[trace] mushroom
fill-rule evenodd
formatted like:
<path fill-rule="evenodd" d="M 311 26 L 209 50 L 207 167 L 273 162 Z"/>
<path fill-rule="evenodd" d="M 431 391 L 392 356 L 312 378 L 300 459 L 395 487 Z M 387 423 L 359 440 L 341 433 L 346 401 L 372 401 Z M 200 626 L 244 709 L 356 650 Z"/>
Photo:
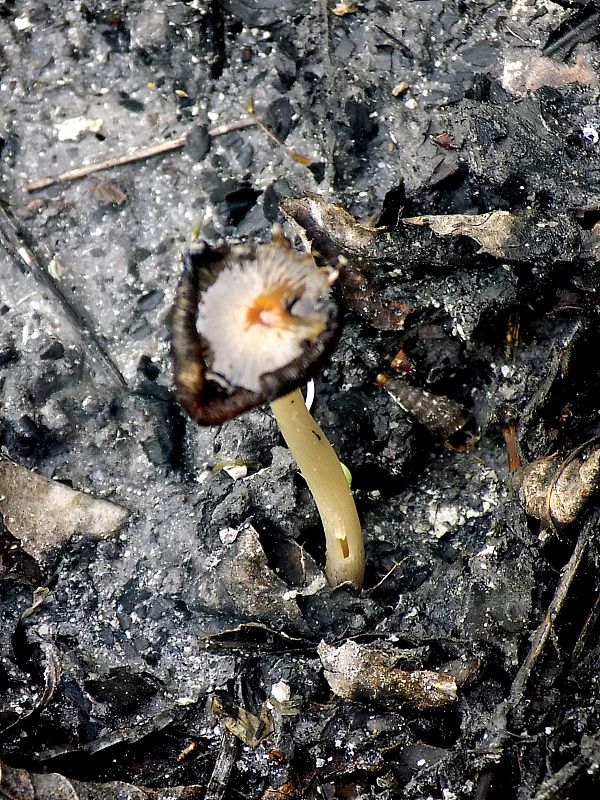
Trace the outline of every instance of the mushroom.
<path fill-rule="evenodd" d="M 364 546 L 360 522 L 344 471 L 331 445 L 306 408 L 300 388 L 319 367 L 336 342 L 336 308 L 330 297 L 330 287 L 336 275 L 335 270 L 317 268 L 312 257 L 292 250 L 289 241 L 277 232 L 271 245 L 212 246 L 202 242 L 184 257 L 184 270 L 176 293 L 172 329 L 172 345 L 177 398 L 188 414 L 201 425 L 218 425 L 268 400 L 284 438 L 313 494 L 325 532 L 327 554 L 325 572 L 330 584 L 337 585 L 349 581 L 360 587 L 364 577 Z"/>

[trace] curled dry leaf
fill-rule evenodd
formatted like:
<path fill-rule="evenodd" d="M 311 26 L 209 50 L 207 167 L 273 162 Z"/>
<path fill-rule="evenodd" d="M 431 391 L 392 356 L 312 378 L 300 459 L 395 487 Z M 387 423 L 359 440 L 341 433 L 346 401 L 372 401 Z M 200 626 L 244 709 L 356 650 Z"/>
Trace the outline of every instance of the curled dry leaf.
<path fill-rule="evenodd" d="M 123 205 L 127 199 L 127 195 L 116 183 L 105 176 L 91 176 L 90 179 L 92 196 L 101 204 L 108 204 Z"/>
<path fill-rule="evenodd" d="M 40 558 L 53 548 L 60 547 L 77 534 L 89 536 L 94 539 L 107 539 L 117 531 L 129 515 L 127 510 L 113 503 L 72 489 L 62 484 L 42 477 L 5 457 L 0 457 L 0 511 L 3 515 L 5 525 L 12 535 L 19 539 L 24 550 L 35 558 Z"/>
<path fill-rule="evenodd" d="M 442 238 L 466 237 L 480 245 L 481 251 L 495 258 L 528 263 L 536 259 L 547 260 L 551 262 L 587 259 L 594 261 L 598 259 L 598 234 L 593 231 L 583 231 L 575 216 L 566 213 L 554 212 L 550 215 L 541 213 L 536 210 L 514 213 L 501 210 L 497 210 L 475 215 L 425 215 L 402 219 L 401 224 L 408 226 L 425 226 Z"/>
<path fill-rule="evenodd" d="M 290 595 L 288 585 L 271 570 L 257 531 L 251 524 L 245 523 L 238 529 L 234 539 L 224 544 L 218 561 L 211 570 L 213 577 L 209 585 L 203 587 L 202 601 L 205 606 L 225 615 L 272 623 L 276 620 L 281 627 L 296 633 L 307 633 L 309 629 L 294 597 Z"/>
<path fill-rule="evenodd" d="M 24 769 L 15 769 L 0 762 L 0 797 L 6 800 L 76 800 L 116 800 L 127 798 L 127 800 L 192 800 L 203 796 L 204 789 L 199 786 L 176 787 L 156 790 L 137 787 L 126 782 L 93 783 L 71 780 L 58 773 L 39 774 L 31 773 Z"/>
<path fill-rule="evenodd" d="M 318 652 L 325 671 L 325 677 L 333 692 L 343 698 L 370 703 L 374 702 L 387 708 L 395 710 L 404 705 L 424 709 L 439 708 L 455 702 L 457 697 L 457 685 L 454 676 L 429 670 L 406 671 L 396 667 L 397 657 L 387 651 L 349 641 L 337 648 L 321 642 Z"/>
<path fill-rule="evenodd" d="M 20 706 L 18 710 L 18 715 L 8 724 L 0 728 L 0 734 L 4 734 L 9 730 L 21 724 L 24 720 L 46 707 L 54 696 L 58 688 L 61 676 L 61 665 L 58 651 L 52 643 L 47 641 L 40 641 L 39 646 L 39 653 L 40 667 L 43 667 L 43 689 L 31 707 L 27 709 Z M 3 798 L 1 779 L 0 781 L 0 798 Z M 2 774 L 0 765 L 0 776 Z"/>
<path fill-rule="evenodd" d="M 317 251 L 332 264 L 341 252 L 358 254 L 375 259 L 382 254 L 381 248 L 387 244 L 387 234 L 382 236 L 382 229 L 373 228 L 359 222 L 347 211 L 342 207 L 328 202 L 315 193 L 308 193 L 301 197 L 284 199 L 279 207 L 291 223 L 296 226 L 300 234 L 307 243 L 313 243 Z"/>
<path fill-rule="evenodd" d="M 600 437 L 595 437 L 570 453 L 564 460 L 560 461 L 556 454 L 539 459 L 524 467 L 515 477 L 519 490 L 519 498 L 527 514 L 538 519 L 547 527 L 564 526 L 575 522 L 592 496 L 597 492 L 600 480 Z"/>

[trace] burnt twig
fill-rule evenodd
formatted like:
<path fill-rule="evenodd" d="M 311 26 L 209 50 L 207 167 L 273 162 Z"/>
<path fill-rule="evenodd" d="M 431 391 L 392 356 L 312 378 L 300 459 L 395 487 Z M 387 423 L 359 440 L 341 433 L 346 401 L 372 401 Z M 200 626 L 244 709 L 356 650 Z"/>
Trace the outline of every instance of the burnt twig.
<path fill-rule="evenodd" d="M 127 385 L 120 371 L 90 326 L 75 307 L 49 272 L 48 265 L 51 260 L 41 253 L 36 253 L 28 243 L 26 234 L 8 211 L 0 204 L 0 242 L 25 274 L 31 274 L 42 287 L 48 290 L 52 297 L 57 301 L 74 330 L 90 353 L 93 361 L 97 361 L 112 380 L 123 388 Z"/>
<path fill-rule="evenodd" d="M 574 788 L 584 774 L 595 772 L 600 755 L 600 738 L 584 736 L 582 740 L 582 752 L 562 767 L 553 775 L 544 781 L 532 800 L 559 800 L 568 796 L 576 796 L 568 791 Z"/>
<path fill-rule="evenodd" d="M 590 637 L 597 624 L 600 617 L 600 594 L 597 594 L 593 607 L 587 617 L 573 649 L 570 661 L 572 665 L 578 664 L 581 660 Z"/>
<path fill-rule="evenodd" d="M 600 21 L 600 11 L 596 10 L 591 10 L 590 14 L 573 25 L 572 19 L 576 16 L 572 15 L 561 28 L 542 49 L 544 55 L 549 56 L 557 54 L 561 50 L 567 52 L 576 45 L 581 42 L 587 42 L 596 35 L 598 22 Z"/>
<path fill-rule="evenodd" d="M 231 773 L 237 759 L 238 745 L 238 739 L 229 731 L 225 729 L 222 736 L 216 761 L 205 793 L 204 800 L 222 800 L 226 793 Z"/>
<path fill-rule="evenodd" d="M 515 714 L 519 710 L 527 683 L 554 629 L 554 624 L 567 599 L 571 586 L 581 564 L 589 543 L 589 533 L 587 525 L 580 534 L 572 554 L 570 558 L 562 572 L 562 576 L 542 621 L 533 635 L 531 647 L 513 681 L 507 703 L 509 709 Z"/>
<path fill-rule="evenodd" d="M 543 652 L 548 639 L 554 636 L 554 624 L 566 601 L 572 584 L 581 564 L 589 544 L 590 526 L 586 525 L 581 532 L 569 561 L 563 570 L 561 578 L 542 621 L 533 635 L 531 646 L 512 683 L 508 698 L 497 708 L 494 733 L 486 740 L 486 752 L 496 758 L 502 751 L 509 734 L 509 715 L 511 715 L 510 726 L 514 731 L 517 724 L 523 729 L 523 701 L 526 688 L 533 671 Z M 491 767 L 481 772 L 475 796 L 479 800 L 485 800 L 494 777 L 495 769 Z M 550 800 L 561 795 L 549 793 L 538 794 L 535 800 Z"/>

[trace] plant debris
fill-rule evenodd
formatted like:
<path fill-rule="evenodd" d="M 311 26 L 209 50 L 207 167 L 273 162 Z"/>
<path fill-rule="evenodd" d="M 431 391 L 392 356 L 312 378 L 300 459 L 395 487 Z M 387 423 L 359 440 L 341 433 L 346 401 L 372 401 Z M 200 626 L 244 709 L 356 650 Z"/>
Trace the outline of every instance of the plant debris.
<path fill-rule="evenodd" d="M 266 706 L 262 708 L 260 718 L 240 706 L 234 707 L 225 703 L 224 699 L 214 697 L 211 702 L 211 710 L 228 731 L 250 747 L 255 748 L 272 734 L 274 730 L 274 724 Z"/>
<path fill-rule="evenodd" d="M 332 12 L 339 4 L 230 0 L 220 2 L 30 3 L 14 0 L 0 12 L 0 367 L 2 472 L 19 481 L 0 492 L 0 679 L 1 795 L 16 798 L 283 798 L 540 800 L 598 796 L 600 573 L 597 478 L 600 155 L 598 3 L 520 2 L 359 3 L 341 17 Z M 268 242 L 277 223 L 319 262 L 336 270 L 337 345 L 314 380 L 313 414 L 348 470 L 365 541 L 364 586 L 328 586 L 319 512 L 266 406 L 259 405 L 217 427 L 190 424 L 176 402 L 170 355 L 171 316 L 182 255 L 198 244 L 255 247 Z M 387 372 L 430 422 L 443 425 L 441 434 L 412 418 L 375 379 Z M 473 448 L 449 449 L 444 426 L 472 415 L 480 437 Z M 103 120 L 100 130 L 62 129 L 77 138 L 57 140 L 64 121 Z M 274 141 L 242 107 L 251 98 Z"/>
<path fill-rule="evenodd" d="M 21 543 L 24 550 L 40 560 L 49 552 L 65 546 L 73 537 L 84 536 L 94 539 L 103 539 L 114 535 L 122 526 L 129 514 L 127 510 L 111 502 L 84 494 L 55 481 L 50 481 L 13 462 L 4 456 L 0 456 L 0 510 L 7 528 Z"/>
<path fill-rule="evenodd" d="M 59 773 L 49 773 L 39 774 L 9 767 L 0 763 L 0 792 L 5 800 L 43 800 L 48 797 L 54 800 L 113 800 L 118 797 L 126 797 L 131 800 L 191 800 L 202 797 L 201 787 L 175 787 L 162 790 L 144 789 L 124 782 L 90 783 L 68 779 Z"/>
<path fill-rule="evenodd" d="M 380 372 L 376 379 L 377 384 L 383 387 L 398 404 L 424 426 L 442 435 L 444 439 L 449 440 L 473 422 L 472 414 L 462 406 L 446 397 L 434 395 L 404 381 L 395 380 Z"/>
<path fill-rule="evenodd" d="M 455 679 L 451 675 L 425 670 L 401 670 L 396 665 L 402 657 L 389 651 L 361 645 L 351 641 L 337 648 L 323 642 L 319 645 L 318 652 L 325 670 L 324 675 L 334 693 L 346 699 L 378 704 L 390 709 L 398 709 L 406 705 L 424 709 L 440 708 L 457 700 L 457 688 Z"/>
<path fill-rule="evenodd" d="M 527 513 L 541 521 L 547 527 L 558 527 L 572 524 L 577 521 L 586 505 L 593 500 L 600 483 L 600 443 L 597 437 L 570 452 L 564 459 L 559 459 L 557 454 L 537 460 L 523 468 L 517 479 L 519 486 L 519 497 Z"/>

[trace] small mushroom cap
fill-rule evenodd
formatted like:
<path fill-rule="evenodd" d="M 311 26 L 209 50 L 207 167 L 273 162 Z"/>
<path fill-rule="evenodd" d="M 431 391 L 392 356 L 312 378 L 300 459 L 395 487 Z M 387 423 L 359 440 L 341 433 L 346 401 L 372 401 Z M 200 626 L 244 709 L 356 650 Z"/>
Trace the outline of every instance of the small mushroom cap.
<path fill-rule="evenodd" d="M 330 298 L 330 273 L 315 267 L 312 257 L 290 249 L 285 240 L 279 239 L 277 244 L 213 248 L 205 243 L 184 256 L 184 270 L 176 295 L 173 317 L 172 344 L 178 400 L 187 411 L 199 424 L 219 424 L 250 408 L 280 396 L 303 384 L 317 369 L 333 345 L 335 337 L 335 307 Z"/>

